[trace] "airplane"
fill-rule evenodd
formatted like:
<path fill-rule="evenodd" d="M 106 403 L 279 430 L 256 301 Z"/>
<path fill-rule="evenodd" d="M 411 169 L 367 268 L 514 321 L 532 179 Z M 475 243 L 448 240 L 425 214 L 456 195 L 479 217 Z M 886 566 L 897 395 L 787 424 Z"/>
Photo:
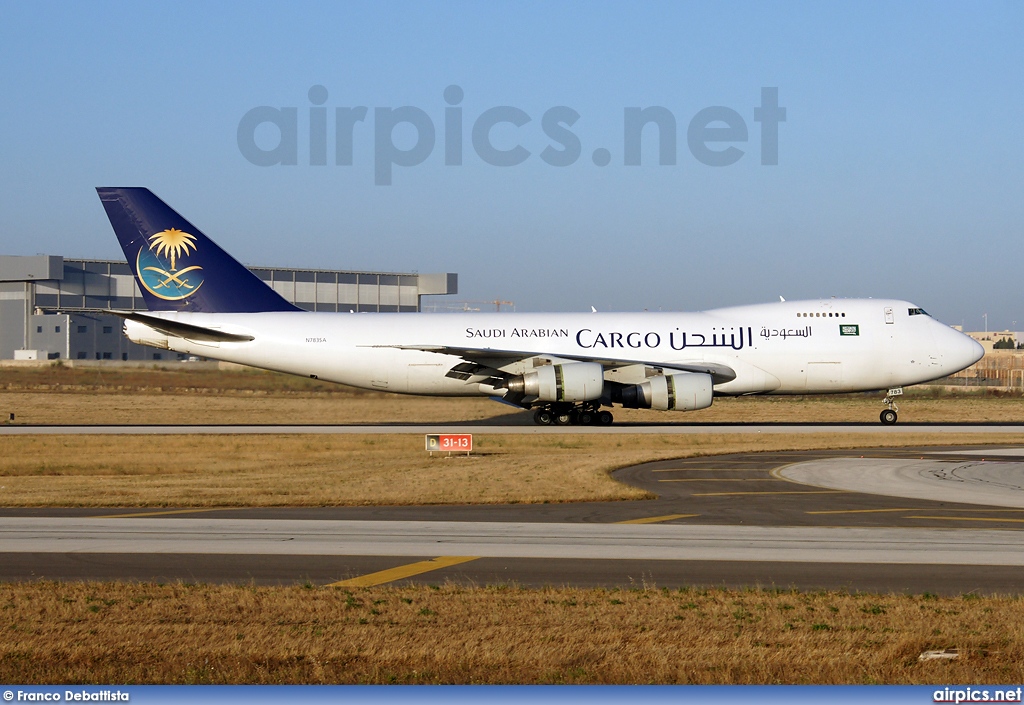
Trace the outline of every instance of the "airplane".
<path fill-rule="evenodd" d="M 150 311 L 109 311 L 123 318 L 126 337 L 138 344 L 373 390 L 419 395 L 490 397 L 534 413 L 536 424 L 612 424 L 612 407 L 683 411 L 710 408 L 716 396 L 849 393 L 887 390 L 879 418 L 884 425 L 897 423 L 896 399 L 903 387 L 944 377 L 976 363 L 985 353 L 976 341 L 933 318 L 913 302 L 885 299 L 826 299 L 737 306 L 694 313 L 452 313 L 448 314 L 307 312 L 291 304 L 146 188 L 97 188 L 98 194 Z"/>

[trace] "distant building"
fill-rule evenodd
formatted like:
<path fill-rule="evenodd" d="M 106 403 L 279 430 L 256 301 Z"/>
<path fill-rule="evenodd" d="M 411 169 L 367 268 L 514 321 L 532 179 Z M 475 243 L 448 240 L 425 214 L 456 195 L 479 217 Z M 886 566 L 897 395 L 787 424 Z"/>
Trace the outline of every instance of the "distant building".
<path fill-rule="evenodd" d="M 993 351 L 995 344 L 1002 342 L 1001 348 L 1008 349 L 1016 349 L 1019 344 L 1024 341 L 1024 332 L 1015 332 L 1007 330 L 1003 331 L 967 332 L 965 334 L 969 336 L 981 344 L 987 353 Z M 1009 341 L 1009 344 L 1013 347 L 1008 347 L 1005 341 Z"/>
<path fill-rule="evenodd" d="M 25 256 L 0 256 L 0 359 L 53 359 L 162 360 L 180 358 L 178 354 L 133 344 L 121 334 L 122 319 L 102 312 L 106 310 L 148 310 L 126 261 L 69 259 L 58 256 Z M 419 312 L 422 296 L 454 294 L 458 291 L 457 274 L 384 273 L 310 269 L 253 268 L 250 270 L 295 305 L 310 311 L 352 312 Z"/>

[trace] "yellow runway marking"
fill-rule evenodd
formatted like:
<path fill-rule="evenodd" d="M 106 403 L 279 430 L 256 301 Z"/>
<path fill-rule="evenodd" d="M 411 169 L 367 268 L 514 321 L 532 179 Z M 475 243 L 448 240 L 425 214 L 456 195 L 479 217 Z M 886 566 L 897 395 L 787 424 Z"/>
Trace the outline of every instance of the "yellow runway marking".
<path fill-rule="evenodd" d="M 236 507 L 220 507 L 216 508 L 203 508 L 176 510 L 145 512 L 137 513 L 117 514 L 98 516 L 92 516 L 87 518 L 105 519 L 116 518 L 130 518 L 160 516 L 210 512 L 219 511 L 227 511 L 237 509 Z"/>
<path fill-rule="evenodd" d="M 702 482 L 706 481 L 715 482 L 777 482 L 784 481 L 777 478 L 764 477 L 766 478 L 689 478 L 663 479 L 657 480 L 660 482 Z"/>
<path fill-rule="evenodd" d="M 1002 512 L 1019 513 L 1024 512 L 1024 509 L 991 509 L 987 508 L 971 509 L 921 508 L 885 508 L 881 509 L 841 510 L 830 510 L 808 511 L 807 514 L 817 515 L 867 513 L 900 512 L 929 511 L 958 512 L 974 512 L 995 513 Z"/>
<path fill-rule="evenodd" d="M 329 584 L 329 586 L 348 587 L 367 587 L 379 585 L 439 569 L 476 560 L 480 557 L 464 556 L 442 556 L 433 559 L 405 565 Z"/>
<path fill-rule="evenodd" d="M 808 511 L 804 513 L 812 515 L 852 514 L 865 513 L 907 512 L 910 511 L 920 511 L 920 509 L 910 508 L 883 508 L 881 509 L 840 510 L 830 510 Z"/>
<path fill-rule="evenodd" d="M 780 495 L 821 494 L 832 494 L 847 493 L 849 492 L 838 490 L 824 490 L 820 491 L 755 491 L 733 492 L 695 493 L 691 496 L 695 497 L 700 496 L 704 497 L 717 496 L 757 495 Z"/>
<path fill-rule="evenodd" d="M 699 514 L 673 514 L 669 515 L 650 517 L 614 522 L 617 524 L 645 524 L 658 523 L 683 518 L 689 518 L 699 516 Z"/>
<path fill-rule="evenodd" d="M 970 517 L 948 516 L 907 516 L 906 519 L 935 520 L 958 521 L 993 522 L 1020 523 L 1024 523 L 1024 519 L 1003 518 L 993 517 Z"/>

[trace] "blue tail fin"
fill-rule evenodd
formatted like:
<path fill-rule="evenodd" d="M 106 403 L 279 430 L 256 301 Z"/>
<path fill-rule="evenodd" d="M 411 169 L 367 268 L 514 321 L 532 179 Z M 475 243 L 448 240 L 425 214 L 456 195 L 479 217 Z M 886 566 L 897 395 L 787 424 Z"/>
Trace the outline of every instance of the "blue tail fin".
<path fill-rule="evenodd" d="M 255 312 L 299 310 L 262 281 L 146 188 L 97 188 L 98 194 L 150 311 Z"/>

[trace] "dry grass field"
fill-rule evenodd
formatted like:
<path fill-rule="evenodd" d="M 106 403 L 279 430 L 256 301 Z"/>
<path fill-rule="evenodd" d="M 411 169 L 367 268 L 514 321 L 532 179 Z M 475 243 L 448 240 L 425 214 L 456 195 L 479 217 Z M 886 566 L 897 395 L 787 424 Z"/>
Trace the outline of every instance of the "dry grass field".
<path fill-rule="evenodd" d="M 420 435 L 116 436 L 0 436 L 0 503 L 4 506 L 138 506 L 153 507 L 384 505 L 549 502 L 644 499 L 648 494 L 610 479 L 609 472 L 620 467 L 653 460 L 732 452 L 961 443 L 1024 442 L 1024 430 L 1019 437 L 949 436 L 923 433 L 896 437 L 869 433 L 832 437 L 822 434 L 773 436 L 661 435 L 573 435 L 511 436 L 475 434 L 473 457 L 428 457 Z"/>
<path fill-rule="evenodd" d="M 35 582 L 0 585 L 0 683 L 50 683 L 1018 683 L 1024 680 L 1024 600 L 1010 597 L 867 595 L 756 590 L 665 590 L 649 584 L 622 591 L 554 587 L 531 591 L 514 586 L 282 587 Z M 1019 437 L 915 433 L 897 436 L 874 433 L 780 436 L 492 435 L 482 426 L 473 458 L 427 458 L 420 436 L 0 436 L 0 506 L 234 506 L 534 502 L 640 499 L 643 493 L 610 480 L 610 469 L 648 460 L 743 451 L 1024 441 Z M 0 414 L 16 413 L 16 424 L 466 422 L 509 413 L 507 408 L 486 400 L 413 398 L 377 394 L 272 374 L 181 367 L 168 371 L 54 367 L 0 369 Z M 711 409 L 684 415 L 616 411 L 619 420 L 772 421 L 874 421 L 880 408 L 878 394 L 831 397 L 719 399 Z M 901 419 L 1024 421 L 1024 398 L 949 394 L 927 391 L 909 393 L 901 404 Z M 918 662 L 922 650 L 958 648 L 957 660 Z M 512 413 L 507 420 L 527 423 L 526 415 Z"/>
<path fill-rule="evenodd" d="M 298 377 L 252 370 L 223 371 L 184 364 L 170 369 L 45 367 L 41 368 L 0 368 L 0 419 L 14 413 L 17 424 L 270 424 L 283 423 L 316 424 L 471 421 L 508 413 L 515 410 L 486 399 L 443 399 L 403 396 L 366 391 Z"/>
<path fill-rule="evenodd" d="M 0 367 L 0 419 L 14 412 L 16 423 L 37 424 L 325 424 L 475 421 L 502 417 L 502 423 L 531 423 L 529 414 L 483 398 L 428 398 L 370 392 L 292 376 L 249 370 L 226 371 L 185 364 L 166 369 L 49 366 L 39 367 Z M 881 393 L 827 396 L 719 398 L 711 408 L 690 413 L 615 409 L 617 421 L 771 422 L 776 421 L 877 422 L 881 404 Z M 900 403 L 900 417 L 904 422 L 1024 421 L 1024 397 L 968 393 L 954 394 L 939 388 L 910 388 Z"/>
<path fill-rule="evenodd" d="M 335 505 L 544 502 L 641 499 L 645 493 L 611 480 L 609 472 L 618 467 L 653 460 L 732 452 L 919 444 L 1005 442 L 1021 439 L 967 435 L 960 437 L 922 433 L 895 437 L 875 433 L 867 426 L 863 434 L 749 437 L 709 435 L 687 436 L 581 435 L 501 436 L 487 433 L 484 425 L 476 435 L 473 458 L 430 458 L 423 450 L 420 435 L 121 436 L 0 436 L 0 503 L 6 506 L 307 506 Z M 172 369 L 38 367 L 0 368 L 0 411 L 15 409 L 17 423 L 341 423 L 387 421 L 433 422 L 474 420 L 507 413 L 508 407 L 487 400 L 417 398 L 366 392 L 296 377 L 253 371 L 227 371 L 180 364 Z M 875 396 L 848 395 L 831 397 L 721 399 L 710 409 L 688 415 L 617 411 L 619 419 L 758 420 L 853 420 L 876 415 L 880 405 Z M 917 394 L 904 402 L 905 416 L 944 420 L 972 419 L 1024 420 L 1024 398 Z M 528 422 L 525 414 L 512 412 L 509 419 Z"/>
<path fill-rule="evenodd" d="M 830 684 L 1019 683 L 1024 680 L 1024 601 L 1012 598 L 951 597 L 712 590 L 667 590 L 648 585 L 629 590 L 555 588 L 526 590 L 510 586 L 466 588 L 453 585 L 346 590 L 332 587 L 244 587 L 50 582 L 0 585 L 0 617 L 4 629 L 0 647 L 0 683 L 571 683 Z M 920 652 L 956 647 L 960 655 L 955 661 L 918 661 Z"/>

